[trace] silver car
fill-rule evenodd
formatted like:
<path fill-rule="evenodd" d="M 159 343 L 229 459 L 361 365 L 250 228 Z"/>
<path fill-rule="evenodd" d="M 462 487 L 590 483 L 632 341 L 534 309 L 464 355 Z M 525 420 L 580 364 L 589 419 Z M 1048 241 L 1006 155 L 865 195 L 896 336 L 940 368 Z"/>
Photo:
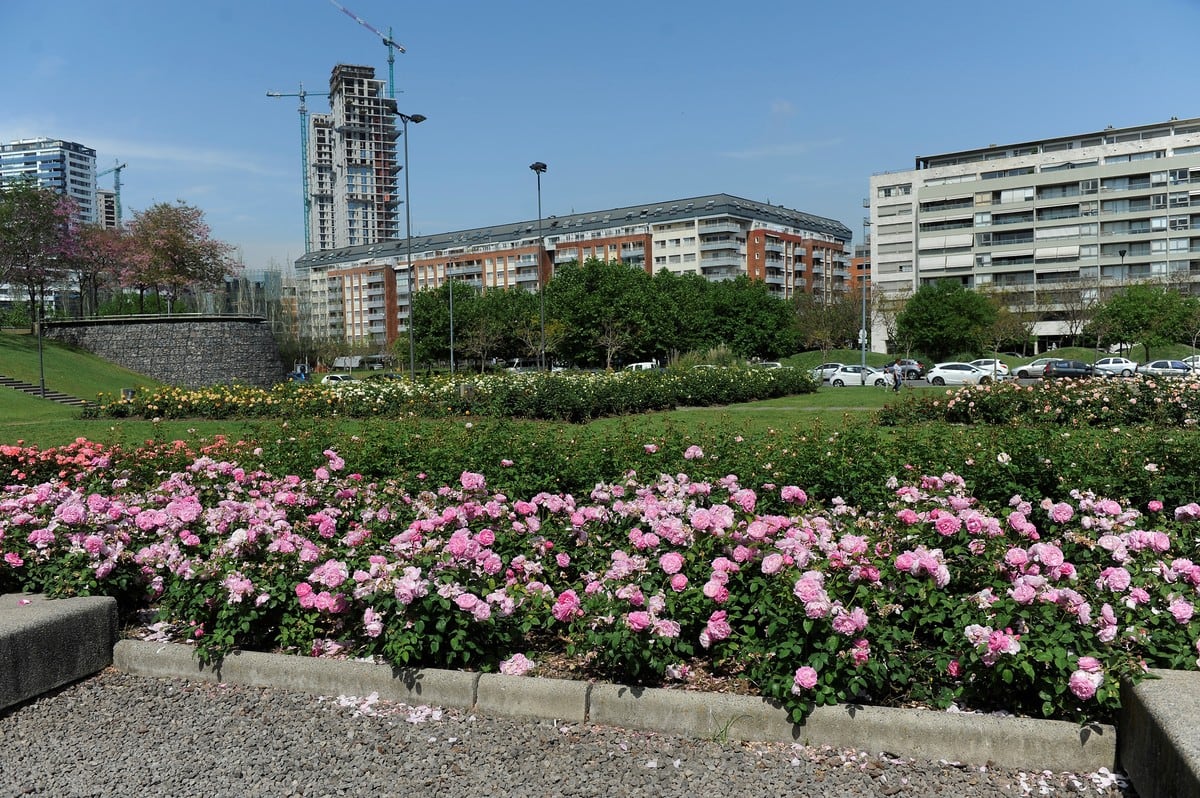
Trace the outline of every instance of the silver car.
<path fill-rule="evenodd" d="M 1192 371 L 1188 364 L 1178 360 L 1163 359 L 1148 362 L 1138 368 L 1139 373 L 1151 376 L 1167 376 L 1184 377 L 1192 375 Z"/>

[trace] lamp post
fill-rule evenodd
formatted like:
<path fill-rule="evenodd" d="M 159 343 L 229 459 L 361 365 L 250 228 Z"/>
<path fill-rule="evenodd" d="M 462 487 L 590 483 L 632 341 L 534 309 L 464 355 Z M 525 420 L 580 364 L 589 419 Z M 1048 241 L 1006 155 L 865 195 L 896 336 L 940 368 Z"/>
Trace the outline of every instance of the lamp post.
<path fill-rule="evenodd" d="M 404 162 L 403 167 L 405 178 L 406 240 L 408 285 L 409 289 L 409 308 L 408 329 L 410 364 L 410 379 L 415 381 L 415 347 L 413 326 L 415 289 L 414 268 L 412 258 L 411 213 L 409 185 L 408 141 L 407 128 L 409 121 L 417 125 L 428 118 L 420 114 L 408 115 L 396 112 L 402 123 L 402 132 L 404 139 Z"/>
<path fill-rule="evenodd" d="M 453 376 L 455 372 L 454 335 L 454 304 L 453 297 L 454 291 L 453 278 L 451 270 L 451 264 L 448 263 L 446 269 L 447 286 L 449 290 L 449 319 L 450 323 L 449 332 L 450 366 L 450 371 Z"/>
<path fill-rule="evenodd" d="M 545 288 L 542 277 L 543 258 L 542 215 L 540 181 L 540 177 L 547 169 L 547 165 L 543 162 L 538 161 L 531 164 L 529 168 L 535 172 L 537 179 L 538 231 L 537 265 L 540 317 L 540 332 L 539 365 L 540 370 L 546 370 L 545 355 L 546 342 L 545 337 L 545 305 L 544 292 Z"/>
<path fill-rule="evenodd" d="M 1118 253 L 1121 259 L 1121 277 L 1122 283 L 1126 282 L 1127 278 L 1127 274 L 1125 270 L 1125 256 L 1128 250 L 1124 249 L 1119 249 Z"/>

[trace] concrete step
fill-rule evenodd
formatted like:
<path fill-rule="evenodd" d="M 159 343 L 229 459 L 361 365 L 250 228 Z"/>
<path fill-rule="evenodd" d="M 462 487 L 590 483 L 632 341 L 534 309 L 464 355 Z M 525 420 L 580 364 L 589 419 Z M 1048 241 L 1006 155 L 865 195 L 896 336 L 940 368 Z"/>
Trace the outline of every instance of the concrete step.
<path fill-rule="evenodd" d="M 14 389 L 29 395 L 66 405 L 80 407 L 87 405 L 87 401 L 58 391 L 47 390 L 43 393 L 41 386 L 0 375 L 0 387 L 6 387 Z"/>
<path fill-rule="evenodd" d="M 84 597 L 50 600 L 41 595 L 3 594 L 0 598 L 0 711 L 54 689 L 98 672 L 111 664 L 113 647 L 116 641 L 118 618 L 116 600 L 108 597 Z"/>

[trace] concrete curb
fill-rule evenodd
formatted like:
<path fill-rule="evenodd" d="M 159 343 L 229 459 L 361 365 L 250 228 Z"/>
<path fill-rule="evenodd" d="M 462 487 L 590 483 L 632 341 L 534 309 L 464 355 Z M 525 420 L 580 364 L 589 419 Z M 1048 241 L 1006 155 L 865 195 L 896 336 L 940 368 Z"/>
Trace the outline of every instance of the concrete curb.
<path fill-rule="evenodd" d="M 116 599 L 107 597 L 82 597 L 51 600 L 42 595 L 4 594 L 0 596 L 0 711 L 54 689 L 100 671 L 111 663 L 118 620 Z"/>
<path fill-rule="evenodd" d="M 1151 678 L 1136 685 L 1122 684 L 1122 706 L 1118 719 L 1121 729 L 1119 755 L 1141 798 L 1171 798 L 1200 795 L 1200 736 L 1196 731 L 1196 719 L 1200 714 L 1200 672 L 1151 670 Z"/>
<path fill-rule="evenodd" d="M 821 707 L 802 725 L 791 724 L 784 710 L 759 697 L 743 696 L 439 670 L 397 670 L 385 665 L 249 652 L 230 654 L 217 669 L 199 666 L 189 646 L 122 639 L 113 648 L 113 665 L 129 674 L 285 688 L 326 695 L 366 695 L 373 692 L 388 700 L 477 710 L 481 713 L 601 724 L 709 739 L 822 744 L 924 759 L 995 765 L 1017 769 L 1086 772 L 1115 768 L 1117 753 L 1116 729 L 1110 725 L 1082 728 L 1067 722 L 855 706 Z"/>

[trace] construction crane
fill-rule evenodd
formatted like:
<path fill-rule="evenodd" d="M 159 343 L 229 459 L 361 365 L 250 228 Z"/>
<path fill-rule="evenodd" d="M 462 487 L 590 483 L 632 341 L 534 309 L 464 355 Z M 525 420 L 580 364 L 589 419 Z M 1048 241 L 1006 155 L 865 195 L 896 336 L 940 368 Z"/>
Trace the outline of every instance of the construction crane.
<path fill-rule="evenodd" d="M 301 168 L 302 176 L 304 240 L 305 255 L 312 251 L 310 224 L 311 196 L 309 178 L 308 147 L 308 110 L 306 104 L 306 97 L 311 94 L 315 96 L 328 96 L 328 92 L 315 93 L 305 91 L 302 82 L 298 93 L 285 93 L 267 90 L 266 95 L 270 97 L 298 97 L 301 132 Z"/>
<path fill-rule="evenodd" d="M 114 189 L 115 219 L 117 227 L 121 226 L 122 217 L 121 198 L 121 172 L 128 164 L 120 163 L 118 158 L 114 160 L 115 166 L 100 172 L 96 174 L 97 179 L 110 173 L 114 173 Z"/>
<path fill-rule="evenodd" d="M 405 48 L 393 39 L 391 26 L 386 36 L 370 24 L 334 0 L 329 0 L 333 5 L 356 22 L 378 36 L 388 49 L 388 90 L 390 99 L 395 99 L 394 80 L 394 74 L 395 52 L 406 53 Z"/>

